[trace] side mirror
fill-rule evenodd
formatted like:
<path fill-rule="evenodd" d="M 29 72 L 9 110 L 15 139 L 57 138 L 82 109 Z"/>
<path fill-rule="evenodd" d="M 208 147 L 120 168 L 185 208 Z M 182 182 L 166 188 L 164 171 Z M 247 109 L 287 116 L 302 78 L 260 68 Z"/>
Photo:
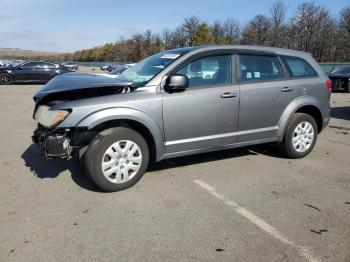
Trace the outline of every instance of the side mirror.
<path fill-rule="evenodd" d="M 167 79 L 164 88 L 166 91 L 171 92 L 183 91 L 189 87 L 189 80 L 187 76 L 185 75 L 177 74 L 173 74 L 175 75 L 170 75 Z"/>

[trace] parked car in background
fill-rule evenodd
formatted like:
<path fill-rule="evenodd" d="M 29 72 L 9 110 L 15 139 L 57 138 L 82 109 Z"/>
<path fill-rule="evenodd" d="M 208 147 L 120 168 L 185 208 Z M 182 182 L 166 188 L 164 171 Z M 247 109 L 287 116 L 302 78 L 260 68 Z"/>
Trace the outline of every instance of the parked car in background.
<path fill-rule="evenodd" d="M 112 64 L 108 64 L 108 65 L 101 66 L 100 68 L 102 71 L 106 71 L 111 72 L 116 69 L 120 67 L 121 66 L 123 65 Z"/>
<path fill-rule="evenodd" d="M 14 65 L 16 63 L 10 60 L 0 60 L 0 68 L 9 67 Z"/>
<path fill-rule="evenodd" d="M 78 70 L 79 69 L 79 65 L 77 63 L 73 62 L 69 61 L 71 62 L 66 62 L 62 63 L 62 65 L 69 69 L 69 70 L 73 72 Z"/>
<path fill-rule="evenodd" d="M 102 66 L 99 68 L 103 71 L 106 71 L 111 72 L 114 68 L 115 70 L 116 66 L 111 64 L 107 64 L 107 65 Z"/>
<path fill-rule="evenodd" d="M 0 68 L 0 84 L 10 84 L 14 82 L 31 82 L 46 83 L 55 76 L 59 74 L 70 72 L 67 68 L 59 64 L 50 62 L 35 61 L 26 62 L 15 66 Z"/>
<path fill-rule="evenodd" d="M 284 155 L 290 158 L 301 158 L 309 154 L 315 145 L 318 135 L 329 122 L 330 116 L 330 80 L 310 54 L 302 52 L 278 48 L 247 46 L 202 46 L 176 49 L 162 52 L 149 57 L 121 73 L 117 78 L 112 80 L 102 76 L 83 74 L 67 74 L 56 77 L 41 89 L 34 97 L 36 104 L 33 117 L 38 121 L 38 127 L 33 136 L 33 142 L 39 145 L 47 158 L 62 158 L 67 159 L 74 156 L 84 159 L 87 174 L 104 191 L 115 191 L 125 189 L 135 184 L 142 176 L 147 169 L 149 162 L 170 158 L 218 150 L 272 142 L 276 143 Z M 215 72 L 209 79 L 204 72 Z"/>
<path fill-rule="evenodd" d="M 115 78 L 127 69 L 135 65 L 137 63 L 130 63 L 132 64 L 128 64 L 122 65 L 115 69 L 109 73 L 101 74 L 96 74 L 98 75 L 107 77 L 111 78 Z"/>
<path fill-rule="evenodd" d="M 335 91 L 344 91 L 348 93 L 350 93 L 350 66 L 342 66 L 336 68 L 328 74 L 328 76 L 332 82 L 332 90 Z"/>

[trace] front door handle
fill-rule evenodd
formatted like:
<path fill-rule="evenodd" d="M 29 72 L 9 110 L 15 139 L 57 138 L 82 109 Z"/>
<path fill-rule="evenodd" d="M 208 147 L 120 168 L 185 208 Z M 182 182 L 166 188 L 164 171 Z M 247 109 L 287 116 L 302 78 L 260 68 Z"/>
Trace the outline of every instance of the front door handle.
<path fill-rule="evenodd" d="M 291 87 L 285 87 L 280 90 L 283 92 L 288 92 L 293 91 L 293 88 Z"/>
<path fill-rule="evenodd" d="M 221 97 L 222 98 L 230 98 L 238 96 L 237 95 L 237 93 L 230 92 L 226 92 L 222 94 Z"/>

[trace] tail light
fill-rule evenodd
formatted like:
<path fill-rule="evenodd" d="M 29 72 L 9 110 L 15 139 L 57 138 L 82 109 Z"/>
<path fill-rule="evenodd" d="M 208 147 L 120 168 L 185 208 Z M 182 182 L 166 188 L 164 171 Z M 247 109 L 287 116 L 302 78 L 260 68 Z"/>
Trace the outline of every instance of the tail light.
<path fill-rule="evenodd" d="M 330 93 L 332 92 L 332 81 L 328 79 L 326 82 L 327 87 Z"/>

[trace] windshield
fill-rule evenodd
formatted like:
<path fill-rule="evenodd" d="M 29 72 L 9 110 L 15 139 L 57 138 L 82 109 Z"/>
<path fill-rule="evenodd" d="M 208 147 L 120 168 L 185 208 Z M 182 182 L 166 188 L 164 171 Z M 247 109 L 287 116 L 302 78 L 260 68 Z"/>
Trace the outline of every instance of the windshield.
<path fill-rule="evenodd" d="M 330 73 L 337 74 L 350 74 L 350 67 L 339 67 L 335 69 Z"/>
<path fill-rule="evenodd" d="M 136 66 L 131 67 L 124 71 L 119 75 L 118 79 L 129 82 L 133 82 L 133 84 L 137 86 L 141 86 L 145 84 L 149 81 L 161 71 L 181 56 L 183 54 L 172 51 L 173 52 L 165 52 L 159 53 L 149 57 L 135 65 Z"/>

